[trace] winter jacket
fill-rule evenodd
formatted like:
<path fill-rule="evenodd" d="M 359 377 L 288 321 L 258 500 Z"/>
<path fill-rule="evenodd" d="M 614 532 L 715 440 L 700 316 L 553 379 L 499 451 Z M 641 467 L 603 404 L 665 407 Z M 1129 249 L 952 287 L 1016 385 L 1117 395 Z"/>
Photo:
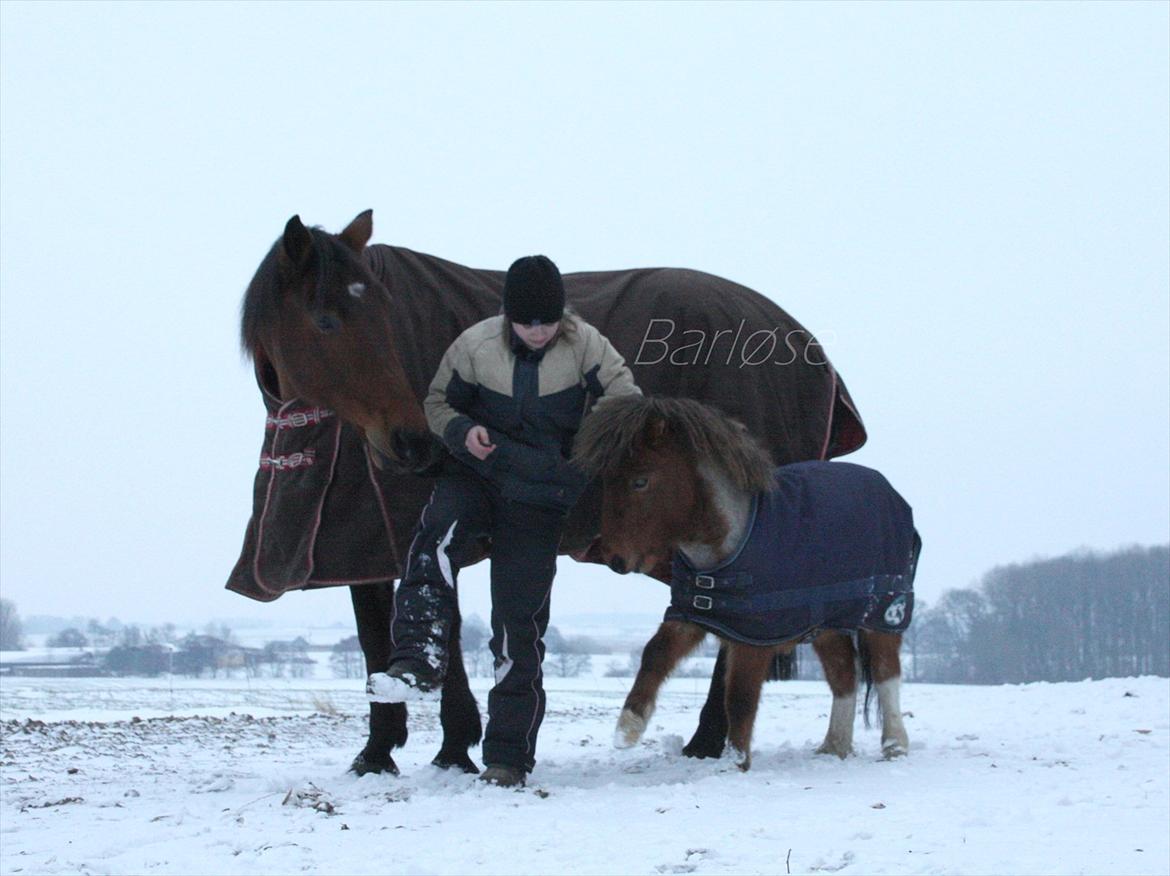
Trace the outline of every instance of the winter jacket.
<path fill-rule="evenodd" d="M 429 426 L 455 457 L 497 486 L 506 499 L 568 511 L 586 487 L 586 478 L 568 462 L 574 437 L 591 400 L 640 392 L 624 360 L 598 330 L 577 316 L 568 316 L 569 326 L 542 350 L 531 350 L 517 338 L 503 315 L 486 319 L 465 330 L 449 347 L 431 383 L 424 405 Z M 477 460 L 464 446 L 468 430 L 477 423 L 486 427 L 496 448 L 485 460 Z"/>

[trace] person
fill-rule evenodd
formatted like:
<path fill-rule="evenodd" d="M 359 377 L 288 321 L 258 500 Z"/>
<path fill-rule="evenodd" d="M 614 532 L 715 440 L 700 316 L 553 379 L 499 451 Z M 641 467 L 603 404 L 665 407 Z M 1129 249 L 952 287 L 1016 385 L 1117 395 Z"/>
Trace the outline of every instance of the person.
<path fill-rule="evenodd" d="M 447 671 L 449 637 L 457 617 L 457 577 L 460 567 L 483 555 L 483 538 L 491 539 L 491 647 L 496 681 L 488 696 L 488 722 L 483 743 L 484 781 L 503 786 L 522 786 L 535 763 L 536 739 L 546 707 L 541 668 L 558 547 L 567 513 L 584 490 L 587 478 L 569 463 L 573 440 L 589 401 L 640 392 L 625 361 L 597 329 L 566 309 L 563 279 L 555 264 L 543 254 L 518 258 L 506 272 L 502 313 L 465 329 L 445 353 L 423 404 L 429 427 L 450 452 L 419 520 L 395 599 L 392 626 L 393 649 L 388 671 L 371 675 L 368 687 L 372 701 L 399 702 L 438 690 Z"/>

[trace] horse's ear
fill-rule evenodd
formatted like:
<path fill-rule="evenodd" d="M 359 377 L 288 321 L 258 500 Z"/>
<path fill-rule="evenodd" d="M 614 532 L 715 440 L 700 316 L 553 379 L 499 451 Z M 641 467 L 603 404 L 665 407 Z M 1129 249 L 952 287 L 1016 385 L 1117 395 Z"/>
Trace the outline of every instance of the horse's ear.
<path fill-rule="evenodd" d="M 359 214 L 339 235 L 342 241 L 357 254 L 361 254 L 372 235 L 372 208 Z"/>
<path fill-rule="evenodd" d="M 311 235 L 300 220 L 299 215 L 293 215 L 286 224 L 282 240 L 282 248 L 285 255 L 293 264 L 300 265 L 305 261 L 312 248 Z"/>

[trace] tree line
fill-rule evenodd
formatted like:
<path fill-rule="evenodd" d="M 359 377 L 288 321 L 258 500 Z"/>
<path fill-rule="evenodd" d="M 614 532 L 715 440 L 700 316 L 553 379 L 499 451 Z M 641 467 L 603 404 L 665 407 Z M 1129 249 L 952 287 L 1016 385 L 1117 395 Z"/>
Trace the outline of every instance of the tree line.
<path fill-rule="evenodd" d="M 1170 676 L 1170 545 L 1128 548 L 1108 553 L 1080 552 L 1055 558 L 997 567 L 986 574 L 976 588 L 948 590 L 934 606 L 919 603 L 903 644 L 904 677 L 910 681 L 987 684 L 1065 681 L 1146 674 Z M 84 632 L 74 627 L 60 632 L 47 642 L 49 646 L 82 648 L 100 643 L 109 648 L 102 661 L 113 674 L 159 674 L 167 672 L 195 676 L 240 670 L 254 674 L 298 677 L 309 673 L 312 663 L 303 640 L 269 643 L 262 649 L 240 648 L 227 628 L 208 628 L 203 635 L 178 636 L 173 624 L 144 630 L 132 626 L 113 630 L 92 621 Z M 563 636 L 551 626 L 545 639 L 549 654 L 547 673 L 572 677 L 589 668 L 589 655 L 603 652 L 600 644 L 585 637 Z M 469 675 L 491 675 L 493 666 L 487 643 L 491 630 L 474 614 L 463 621 L 463 652 Z M 363 678 L 366 668 L 355 636 L 337 643 L 329 659 L 334 673 L 342 677 Z M 12 602 L 0 598 L 0 651 L 21 648 L 22 627 Z M 797 678 L 818 677 L 819 664 L 803 644 L 796 653 Z M 612 664 L 607 674 L 632 674 L 641 653 L 631 655 L 628 668 Z M 714 655 L 713 639 L 704 653 Z"/>
<path fill-rule="evenodd" d="M 1044 681 L 1053 682 L 1149 674 L 1170 677 L 1170 546 L 1132 547 L 1108 553 L 1080 552 L 1055 558 L 997 567 L 986 574 L 977 588 L 949 590 L 933 607 L 919 609 L 904 642 L 905 677 L 914 681 L 993 684 Z"/>

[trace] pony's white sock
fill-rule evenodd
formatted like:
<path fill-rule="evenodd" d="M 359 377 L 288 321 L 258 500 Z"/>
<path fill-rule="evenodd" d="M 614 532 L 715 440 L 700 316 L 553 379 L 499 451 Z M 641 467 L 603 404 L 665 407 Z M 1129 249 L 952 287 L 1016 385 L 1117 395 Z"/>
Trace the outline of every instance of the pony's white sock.
<path fill-rule="evenodd" d="M 882 749 L 885 757 L 889 758 L 907 755 L 909 747 L 908 736 L 902 717 L 900 703 L 900 694 L 901 678 L 896 676 L 876 685 L 882 720 Z"/>
<path fill-rule="evenodd" d="M 614 747 L 619 748 L 629 748 L 636 744 L 645 732 L 649 715 L 644 717 L 629 709 L 624 708 L 617 723 L 614 736 Z"/>
<path fill-rule="evenodd" d="M 850 695 L 833 698 L 829 726 L 824 742 L 818 749 L 818 753 L 831 754 L 844 758 L 852 753 L 854 724 L 856 709 L 856 692 Z"/>

